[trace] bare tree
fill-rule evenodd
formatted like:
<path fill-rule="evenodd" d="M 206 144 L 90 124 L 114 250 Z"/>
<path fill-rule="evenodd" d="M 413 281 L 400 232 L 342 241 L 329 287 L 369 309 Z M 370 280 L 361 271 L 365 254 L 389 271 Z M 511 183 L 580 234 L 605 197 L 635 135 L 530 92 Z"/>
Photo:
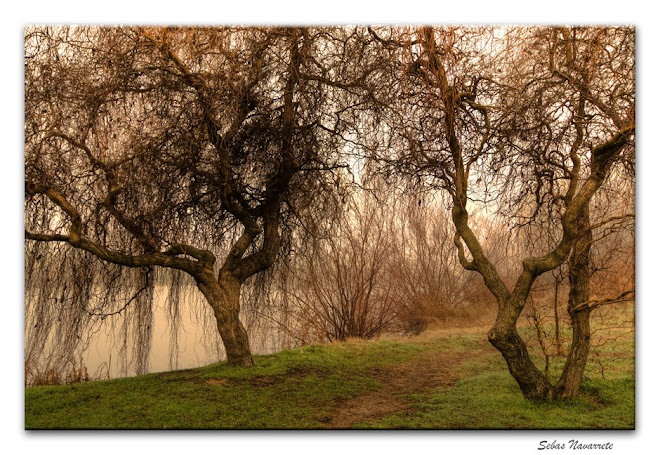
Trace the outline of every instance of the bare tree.
<path fill-rule="evenodd" d="M 33 302 L 37 328 L 60 302 L 41 298 L 58 287 L 57 279 L 81 283 L 84 289 L 67 293 L 74 303 L 69 313 L 79 322 L 91 316 L 106 317 L 140 301 L 146 318 L 154 284 L 153 267 L 186 273 L 211 306 L 230 364 L 245 366 L 253 365 L 247 334 L 239 318 L 241 286 L 250 278 L 270 268 L 280 253 L 296 215 L 327 183 L 322 173 L 340 166 L 345 89 L 339 86 L 355 76 L 337 56 L 351 48 L 351 29 L 324 30 L 281 28 L 160 28 L 36 27 L 25 30 L 25 168 L 26 302 Z M 45 283 L 36 279 L 45 276 L 40 254 L 55 254 L 64 268 L 49 267 L 47 273 L 62 273 Z M 131 285 L 140 298 L 122 294 L 119 288 Z M 90 308 L 91 293 L 102 293 L 97 308 Z M 115 283 L 104 282 L 103 273 L 111 269 Z M 90 257 L 112 265 L 91 265 Z M 50 250 L 38 247 L 34 242 L 54 245 Z M 141 321 L 139 330 L 148 330 L 149 322 Z M 74 255 L 54 243 L 76 250 Z M 138 269 L 137 275 L 126 272 L 125 268 Z M 80 331 L 70 325 L 73 335 Z M 330 77 L 336 86 L 325 83 Z"/>
<path fill-rule="evenodd" d="M 552 271 L 552 276 L 539 277 L 533 288 L 527 315 L 537 330 L 536 337 L 546 361 L 546 370 L 552 358 L 566 359 L 571 351 L 566 352 L 565 346 L 586 345 L 583 361 L 588 355 L 601 361 L 599 354 L 612 340 L 612 332 L 633 328 L 634 320 L 627 313 L 628 303 L 634 299 L 634 182 L 628 173 L 616 168 L 610 177 L 591 201 L 589 215 L 591 223 L 583 229 L 590 231 L 583 238 L 591 237 L 589 243 L 583 243 L 588 249 L 589 254 L 582 255 L 580 263 L 575 259 L 579 257 L 576 248 L 565 265 Z M 575 331 L 572 317 L 577 312 L 589 313 L 587 324 Z M 560 226 L 549 226 L 552 232 L 537 233 L 540 240 L 544 235 L 560 233 Z M 579 302 L 575 297 L 578 292 L 575 285 L 581 285 L 585 294 Z M 583 334 L 582 339 L 574 342 L 570 338 L 579 333 Z M 608 309 L 603 306 L 617 304 L 620 308 Z M 559 312 L 560 305 L 566 308 L 567 312 Z M 583 362 L 581 376 L 586 371 Z M 569 271 L 573 279 L 569 280 Z M 555 330 L 548 330 L 550 325 Z"/>
<path fill-rule="evenodd" d="M 577 394 L 588 350 L 588 312 L 584 311 L 585 286 L 576 282 L 569 307 L 573 320 L 573 344 L 562 377 L 557 385 L 552 385 L 533 363 L 515 326 L 537 278 L 571 259 L 573 280 L 584 282 L 579 276 L 590 241 L 587 230 L 589 203 L 625 152 L 631 154 L 634 131 L 634 31 L 628 28 L 542 29 L 423 28 L 403 35 L 408 63 L 403 66 L 405 77 L 403 89 L 408 95 L 403 118 L 406 126 L 400 134 L 406 152 L 395 162 L 424 183 L 444 189 L 452 199 L 452 219 L 456 232 L 454 241 L 461 264 L 465 269 L 479 273 L 498 304 L 497 321 L 488 334 L 489 341 L 501 352 L 524 395 L 529 398 L 545 400 Z M 549 197 L 561 201 L 547 217 L 558 217 L 561 236 L 549 249 L 534 251 L 523 260 L 515 284 L 508 286 L 484 249 L 483 243 L 469 224 L 469 211 L 514 193 L 527 212 L 533 211 L 535 204 L 528 202 L 527 193 L 540 202 Z"/>

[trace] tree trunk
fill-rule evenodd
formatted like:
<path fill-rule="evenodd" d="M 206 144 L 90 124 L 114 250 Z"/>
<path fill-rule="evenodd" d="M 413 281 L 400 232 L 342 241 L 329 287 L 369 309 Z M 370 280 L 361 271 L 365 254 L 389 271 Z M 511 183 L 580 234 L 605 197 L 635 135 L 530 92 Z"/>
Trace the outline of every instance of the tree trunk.
<path fill-rule="evenodd" d="M 500 308 L 495 326 L 488 333 L 489 342 L 500 351 L 506 362 L 510 373 L 517 382 L 524 396 L 530 400 L 547 401 L 554 399 L 554 389 L 549 381 L 530 359 L 526 345 L 517 332 L 516 323 L 520 312 L 514 309 L 518 306 L 515 302 L 507 301 Z"/>
<path fill-rule="evenodd" d="M 584 208 L 580 213 L 577 220 L 578 232 L 573 252 L 569 261 L 569 279 L 570 287 L 568 303 L 568 309 L 571 319 L 571 326 L 573 331 L 571 348 L 563 371 L 557 386 L 558 394 L 563 397 L 573 397 L 577 395 L 583 377 L 590 348 L 590 310 L 588 306 L 575 312 L 576 307 L 590 298 L 590 248 L 592 240 L 592 233 L 589 227 L 590 223 L 589 208 L 586 204 Z"/>
<path fill-rule="evenodd" d="M 254 366 L 247 333 L 239 318 L 240 308 L 240 281 L 228 275 L 222 277 L 218 280 L 208 276 L 203 279 L 198 278 L 197 283 L 198 287 L 212 307 L 217 324 L 218 330 L 226 350 L 227 362 L 232 365 L 245 367 Z"/>
<path fill-rule="evenodd" d="M 489 333 L 488 337 L 491 344 L 501 352 L 507 363 L 510 372 L 519 385 L 524 396 L 529 399 L 546 401 L 558 398 L 569 398 L 578 395 L 590 348 L 590 311 L 588 307 L 576 311 L 575 308 L 590 299 L 590 247 L 592 240 L 592 233 L 589 227 L 590 221 L 588 204 L 578 215 L 577 224 L 578 232 L 573 251 L 569 260 L 569 276 L 570 288 L 568 306 L 573 334 L 571 347 L 560 379 L 555 388 L 530 359 L 526 346 L 517 333 L 516 324 L 522 305 L 512 300 L 504 302 L 500 307 L 496 323 Z"/>

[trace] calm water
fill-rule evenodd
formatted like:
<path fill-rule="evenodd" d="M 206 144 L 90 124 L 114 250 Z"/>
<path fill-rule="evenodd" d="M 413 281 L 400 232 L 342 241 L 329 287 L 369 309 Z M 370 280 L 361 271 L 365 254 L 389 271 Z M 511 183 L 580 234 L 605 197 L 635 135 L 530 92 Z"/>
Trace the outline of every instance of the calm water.
<path fill-rule="evenodd" d="M 189 296 L 183 300 L 188 302 L 180 305 L 180 320 L 178 328 L 178 338 L 175 349 L 172 338 L 172 329 L 164 291 L 156 290 L 152 327 L 152 340 L 149 358 L 148 372 L 157 372 L 198 367 L 225 359 L 224 349 L 220 341 L 212 314 L 206 303 L 200 299 Z M 123 372 L 120 350 L 121 331 L 119 321 L 114 321 L 114 324 L 105 324 L 102 330 L 94 336 L 93 342 L 83 356 L 83 362 L 91 376 L 105 375 L 109 368 L 110 377 L 132 376 L 136 373 L 133 368 Z M 295 346 L 295 342 L 277 329 L 277 324 L 263 317 L 258 326 L 246 324 L 250 337 L 251 349 L 254 354 L 267 354 Z M 133 347 L 127 346 L 129 350 Z"/>

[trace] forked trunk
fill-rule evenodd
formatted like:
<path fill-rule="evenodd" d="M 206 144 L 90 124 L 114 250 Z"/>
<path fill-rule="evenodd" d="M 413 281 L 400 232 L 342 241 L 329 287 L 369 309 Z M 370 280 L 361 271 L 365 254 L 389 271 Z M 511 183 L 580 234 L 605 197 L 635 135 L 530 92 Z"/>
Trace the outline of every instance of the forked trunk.
<path fill-rule="evenodd" d="M 570 350 L 561 376 L 556 386 L 553 386 L 531 360 L 524 342 L 517 333 L 516 324 L 522 305 L 515 301 L 505 301 L 498 313 L 497 322 L 488 335 L 489 340 L 502 354 L 507 363 L 510 372 L 519 385 L 524 396 L 529 399 L 545 401 L 561 398 L 570 398 L 578 394 L 588 357 L 590 346 L 590 311 L 588 307 L 576 309 L 580 304 L 589 300 L 590 288 L 589 256 L 592 234 L 589 228 L 589 209 L 586 205 L 578 217 L 577 225 L 579 231 L 569 263 L 569 273 L 570 287 L 568 307 L 573 334 Z"/>
<path fill-rule="evenodd" d="M 239 318 L 240 308 L 240 282 L 233 277 L 224 277 L 217 281 L 212 278 L 197 281 L 198 288 L 203 293 L 213 310 L 219 332 L 225 348 L 228 364 L 245 367 L 254 366 L 247 333 Z"/>

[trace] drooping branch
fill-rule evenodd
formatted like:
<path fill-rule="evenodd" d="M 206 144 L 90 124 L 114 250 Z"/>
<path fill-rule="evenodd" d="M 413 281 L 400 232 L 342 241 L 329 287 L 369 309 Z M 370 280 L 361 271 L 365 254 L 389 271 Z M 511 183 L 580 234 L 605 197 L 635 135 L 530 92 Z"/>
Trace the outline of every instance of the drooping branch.
<path fill-rule="evenodd" d="M 172 62 L 180 73 L 187 85 L 194 89 L 202 108 L 203 120 L 209 140 L 216 150 L 219 161 L 219 174 L 222 185 L 222 201 L 226 209 L 240 221 L 249 232 L 259 227 L 249 213 L 249 207 L 235 186 L 232 178 L 230 154 L 227 145 L 238 132 L 249 113 L 249 96 L 244 97 L 237 110 L 234 114 L 234 118 L 226 132 L 222 134 L 223 126 L 216 120 L 215 109 L 207 94 L 208 90 L 203 79 L 198 75 L 192 72 L 175 51 L 168 46 L 165 40 L 160 41 L 143 31 L 142 35 L 165 56 L 167 60 Z M 247 84 L 245 90 L 248 94 L 253 86 L 260 80 L 256 77 Z M 259 54 L 255 60 L 259 65 L 261 61 Z"/>
<path fill-rule="evenodd" d="M 597 229 L 608 224 L 618 221 L 628 220 L 636 218 L 634 213 L 622 214 L 624 215 L 613 216 L 594 224 L 589 225 L 586 229 L 593 230 Z"/>
<path fill-rule="evenodd" d="M 123 312 L 134 302 L 139 298 L 141 294 L 147 291 L 151 285 L 151 280 L 150 276 L 152 271 L 149 267 L 145 274 L 145 281 L 143 286 L 135 292 L 131 298 L 127 300 L 125 304 L 117 310 L 110 312 L 101 312 L 97 310 L 86 311 L 91 316 L 99 316 L 102 320 L 112 316 L 119 315 Z"/>
<path fill-rule="evenodd" d="M 158 250 L 158 246 L 157 242 L 150 238 L 138 223 L 131 219 L 119 210 L 116 205 L 117 197 L 124 189 L 117 183 L 115 167 L 119 163 L 107 163 L 100 159 L 96 158 L 91 149 L 83 142 L 78 141 L 66 134 L 59 132 L 51 132 L 48 137 L 57 137 L 63 139 L 71 145 L 83 151 L 93 166 L 98 169 L 102 170 L 108 185 L 108 192 L 103 201 L 103 205 L 110 214 L 131 234 L 135 237 L 145 250 L 149 252 Z"/>
<path fill-rule="evenodd" d="M 35 233 L 25 230 L 25 238 L 29 240 L 49 242 L 65 242 L 76 248 L 86 251 L 108 262 L 129 267 L 161 266 L 179 269 L 194 275 L 203 266 L 212 265 L 215 259 L 210 252 L 180 245 L 166 252 L 154 252 L 138 255 L 133 255 L 110 249 L 105 246 L 82 237 L 82 219 L 77 209 L 66 199 L 64 195 L 53 187 L 26 182 L 26 192 L 29 197 L 39 193 L 44 194 L 67 214 L 71 221 L 68 235 Z M 188 254 L 199 259 L 199 262 L 177 257 L 178 254 Z"/>
<path fill-rule="evenodd" d="M 67 241 L 74 246 L 78 246 L 81 238 L 81 234 L 82 222 L 81 217 L 78 211 L 60 192 L 49 186 L 25 182 L 26 196 L 32 196 L 36 194 L 44 194 L 53 202 L 58 206 L 69 216 L 71 223 L 68 236 L 66 236 Z"/>
<path fill-rule="evenodd" d="M 32 233 L 26 230 L 25 233 L 25 239 L 30 240 L 52 242 L 65 242 L 70 244 L 74 247 L 88 252 L 105 261 L 115 264 L 130 267 L 137 267 L 158 266 L 182 270 L 194 275 L 201 269 L 200 263 L 183 258 L 176 257 L 168 253 L 150 253 L 138 255 L 133 255 L 110 249 L 100 244 L 91 241 L 84 238 L 79 238 L 75 243 L 72 237 L 59 234 L 44 234 Z"/>

